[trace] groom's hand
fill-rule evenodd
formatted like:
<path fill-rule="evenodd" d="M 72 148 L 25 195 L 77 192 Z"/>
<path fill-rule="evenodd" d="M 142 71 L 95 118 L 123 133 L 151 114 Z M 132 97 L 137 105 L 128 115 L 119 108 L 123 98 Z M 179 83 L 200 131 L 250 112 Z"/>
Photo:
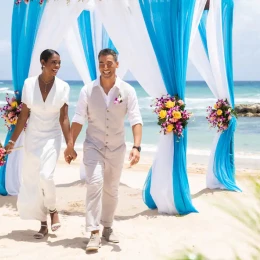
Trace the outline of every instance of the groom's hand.
<path fill-rule="evenodd" d="M 73 159 L 74 161 L 77 157 L 77 154 L 75 150 L 74 149 L 74 148 L 67 146 L 67 147 L 64 152 L 64 158 L 67 163 L 70 164 Z"/>
<path fill-rule="evenodd" d="M 137 149 L 133 148 L 130 153 L 129 158 L 130 163 L 130 167 L 138 163 L 140 158 L 140 153 Z"/>

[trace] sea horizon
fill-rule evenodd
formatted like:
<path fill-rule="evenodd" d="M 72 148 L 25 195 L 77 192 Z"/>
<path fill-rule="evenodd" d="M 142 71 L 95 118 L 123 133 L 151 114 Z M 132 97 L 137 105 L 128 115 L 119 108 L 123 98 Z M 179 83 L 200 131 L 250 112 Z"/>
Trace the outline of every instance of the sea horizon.
<path fill-rule="evenodd" d="M 204 81 L 187 81 L 186 94 L 185 103 L 186 101 L 186 109 L 195 115 L 189 122 L 188 127 L 188 139 L 187 154 L 193 156 L 199 155 L 202 157 L 209 156 L 212 144 L 217 131 L 214 129 L 210 129 L 206 117 L 206 109 L 208 105 L 213 105 L 216 100 Z M 247 159 L 260 161 L 260 118 L 239 117 L 237 121 L 237 128 L 235 134 L 235 155 L 238 160 Z M 136 80 L 127 80 L 135 89 L 137 94 L 139 105 L 144 122 L 142 146 L 142 151 L 149 154 L 155 154 L 160 134 L 160 129 L 157 123 L 157 118 L 151 106 L 153 99 L 144 90 Z M 235 101 L 238 104 L 246 104 L 259 103 L 260 99 L 260 81 L 234 81 Z M 71 121 L 74 114 L 75 108 L 80 90 L 83 86 L 82 80 L 67 80 L 71 88 L 69 106 L 69 116 Z M 0 107 L 5 103 L 5 93 L 13 94 L 12 85 L 12 80 L 0 80 Z M 131 149 L 133 141 L 131 127 L 126 119 L 126 142 L 128 150 Z M 85 130 L 87 125 L 85 125 L 76 143 L 76 148 L 81 150 L 85 137 Z M 3 143 L 7 132 L 2 119 L 0 122 L 0 139 Z M 65 143 L 61 144 L 64 148 Z"/>

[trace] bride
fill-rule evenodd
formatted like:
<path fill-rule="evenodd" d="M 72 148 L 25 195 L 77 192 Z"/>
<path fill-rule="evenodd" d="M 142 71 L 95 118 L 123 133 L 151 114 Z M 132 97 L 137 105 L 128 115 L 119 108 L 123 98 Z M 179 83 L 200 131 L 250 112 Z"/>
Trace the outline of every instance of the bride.
<path fill-rule="evenodd" d="M 24 156 L 22 170 L 22 184 L 19 192 L 17 204 L 18 210 L 21 218 L 38 220 L 42 223 L 39 232 L 34 235 L 34 238 L 40 239 L 48 234 L 47 217 L 48 211 L 51 219 L 51 231 L 55 231 L 61 226 L 58 213 L 56 207 L 56 200 L 55 185 L 53 180 L 53 176 L 60 151 L 62 138 L 61 129 L 67 144 L 69 137 L 70 127 L 68 113 L 69 85 L 65 82 L 56 77 L 58 71 L 61 63 L 60 56 L 56 51 L 48 49 L 41 53 L 40 60 L 42 67 L 42 73 L 38 76 L 25 79 L 22 95 L 22 110 L 19 116 L 17 124 L 9 142 L 5 148 L 9 154 L 11 152 L 17 139 L 26 125 L 24 148 Z"/>

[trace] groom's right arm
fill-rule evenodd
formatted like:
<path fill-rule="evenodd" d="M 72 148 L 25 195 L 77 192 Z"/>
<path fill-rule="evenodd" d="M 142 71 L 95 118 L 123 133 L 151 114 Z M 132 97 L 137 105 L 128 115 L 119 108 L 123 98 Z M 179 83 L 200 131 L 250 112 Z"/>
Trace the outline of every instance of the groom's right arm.
<path fill-rule="evenodd" d="M 87 102 L 86 87 L 82 87 L 77 104 L 74 117 L 73 116 L 70 132 L 70 139 L 68 143 L 67 148 L 64 152 L 64 155 L 66 162 L 70 163 L 71 160 L 75 160 L 77 156 L 76 152 L 75 152 L 74 148 L 77 138 L 80 133 L 85 122 L 87 117 Z"/>

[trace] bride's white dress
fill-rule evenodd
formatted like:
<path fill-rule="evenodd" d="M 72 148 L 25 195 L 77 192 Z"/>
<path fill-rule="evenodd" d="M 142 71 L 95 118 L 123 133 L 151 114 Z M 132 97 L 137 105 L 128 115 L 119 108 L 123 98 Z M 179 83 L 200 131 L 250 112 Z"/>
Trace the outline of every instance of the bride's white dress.
<path fill-rule="evenodd" d="M 33 219 L 42 221 L 46 221 L 48 209 L 56 209 L 56 204 L 55 185 L 53 180 L 53 176 L 60 151 L 62 138 L 62 133 L 59 120 L 61 107 L 68 102 L 69 94 L 69 85 L 56 77 L 53 85 L 44 103 L 42 96 L 39 86 L 38 76 L 26 79 L 23 89 L 22 98 L 22 102 L 25 103 L 30 110 L 30 115 L 25 133 L 24 148 L 24 154 L 22 170 L 22 183 L 18 197 L 17 205 L 20 216 L 24 219 Z"/>

